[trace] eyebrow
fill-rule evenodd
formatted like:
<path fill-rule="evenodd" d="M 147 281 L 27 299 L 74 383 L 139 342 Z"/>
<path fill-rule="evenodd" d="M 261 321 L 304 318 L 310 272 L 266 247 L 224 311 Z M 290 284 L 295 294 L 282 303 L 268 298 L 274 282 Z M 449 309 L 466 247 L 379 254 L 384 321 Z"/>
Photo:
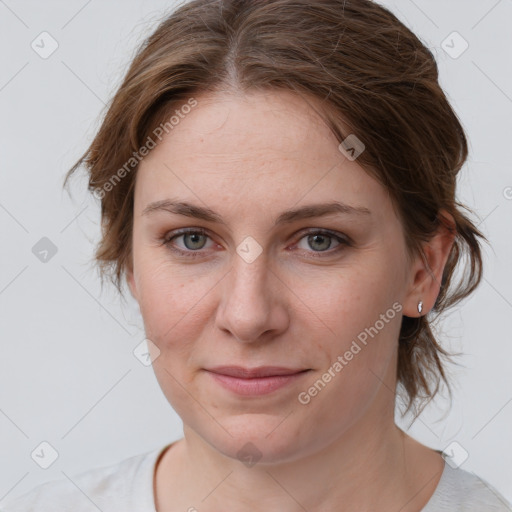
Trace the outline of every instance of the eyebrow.
<path fill-rule="evenodd" d="M 329 203 L 313 204 L 304 206 L 288 210 L 280 214 L 275 223 L 277 225 L 290 223 L 301 220 L 335 214 L 366 216 L 371 216 L 371 212 L 368 208 L 360 206 L 353 206 L 340 202 L 334 201 Z M 141 214 L 146 215 L 159 211 L 171 213 L 222 224 L 226 224 L 220 215 L 208 208 L 199 206 L 186 202 L 177 201 L 170 199 L 165 199 L 148 204 Z"/>

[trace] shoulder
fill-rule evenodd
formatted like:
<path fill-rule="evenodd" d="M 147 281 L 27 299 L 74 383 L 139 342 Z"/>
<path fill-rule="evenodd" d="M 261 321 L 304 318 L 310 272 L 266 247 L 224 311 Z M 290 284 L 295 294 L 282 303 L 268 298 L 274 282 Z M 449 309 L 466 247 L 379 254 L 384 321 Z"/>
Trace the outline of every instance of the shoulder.
<path fill-rule="evenodd" d="M 105 512 L 137 510 L 141 512 L 154 512 L 151 507 L 153 503 L 153 473 L 154 465 L 158 456 L 164 450 L 162 448 L 134 456 L 112 465 L 91 469 L 73 476 L 64 475 L 64 477 L 41 484 L 21 496 L 10 501 L 6 501 L 0 508 L 0 512 L 62 512 L 72 510 L 76 512 Z"/>
<path fill-rule="evenodd" d="M 430 500 L 421 512 L 451 512 L 455 511 L 468 512 L 512 512 L 512 505 L 495 489 L 486 481 L 472 472 L 452 467 L 446 462 L 445 467 L 437 488 Z"/>

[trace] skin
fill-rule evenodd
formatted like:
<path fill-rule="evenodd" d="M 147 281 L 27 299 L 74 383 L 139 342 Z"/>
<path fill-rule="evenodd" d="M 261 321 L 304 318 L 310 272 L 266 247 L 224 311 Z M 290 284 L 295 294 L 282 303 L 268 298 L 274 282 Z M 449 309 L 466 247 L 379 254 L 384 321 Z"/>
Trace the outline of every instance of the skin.
<path fill-rule="evenodd" d="M 154 360 L 152 366 L 165 397 L 184 421 L 184 437 L 172 445 L 159 461 L 155 474 L 155 497 L 157 510 L 311 511 L 353 510 L 420 511 L 434 492 L 445 463 L 439 454 L 412 439 L 394 424 L 394 411 L 398 338 L 402 315 L 418 317 L 417 304 L 422 299 L 424 315 L 432 307 L 439 292 L 442 274 L 454 237 L 442 228 L 425 247 L 431 273 L 420 257 L 408 262 L 402 228 L 386 190 L 355 161 L 350 161 L 338 149 L 338 142 L 312 106 L 314 102 L 280 91 L 253 94 L 221 93 L 197 96 L 198 103 L 140 164 L 135 187 L 133 238 L 133 262 L 126 273 L 131 291 L 139 303 Z M 204 368 L 224 364 L 246 366 L 275 365 L 311 369 L 293 383 L 265 396 L 241 397 L 219 386 Z M 307 405 L 298 402 L 298 394 L 309 389 L 365 329 L 373 325 L 396 301 L 403 307 Z M 284 210 L 333 200 L 370 209 L 371 215 L 333 214 L 275 226 L 275 220 Z M 170 198 L 209 208 L 221 216 L 223 224 L 162 211 L 142 214 L 149 203 Z M 195 258 L 178 255 L 162 242 L 180 228 L 205 228 L 206 236 L 178 236 L 170 245 L 200 256 Z M 250 264 L 235 251 L 248 235 L 256 241 L 263 251 Z M 250 441 L 262 455 L 254 466 L 246 466 L 236 454 Z M 308 233 L 326 229 L 350 237 L 351 245 L 340 244 L 336 238 L 308 239 Z"/>

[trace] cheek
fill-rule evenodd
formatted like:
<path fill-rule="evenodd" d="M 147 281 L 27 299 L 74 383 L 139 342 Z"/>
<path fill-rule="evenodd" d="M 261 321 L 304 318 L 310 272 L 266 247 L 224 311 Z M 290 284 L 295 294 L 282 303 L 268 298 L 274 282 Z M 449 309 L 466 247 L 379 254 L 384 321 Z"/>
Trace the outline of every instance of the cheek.
<path fill-rule="evenodd" d="M 375 325 L 378 332 L 377 337 L 392 338 L 396 333 L 396 325 L 400 320 L 397 312 L 393 305 L 400 296 L 397 284 L 393 283 L 389 273 L 384 266 L 375 266 L 367 265 L 363 268 L 346 270 L 342 269 L 335 273 L 331 272 L 325 279 L 303 280 L 296 292 L 297 296 L 304 297 L 304 301 L 311 312 L 309 320 L 301 320 L 311 326 L 310 320 L 316 319 L 314 325 L 318 325 L 317 329 L 325 332 L 326 345 L 340 350 L 350 345 L 351 341 L 359 336 L 364 342 L 365 332 L 369 339 L 368 330 L 375 336 Z"/>
<path fill-rule="evenodd" d="M 224 273 L 206 269 L 201 271 L 194 265 L 172 265 L 168 261 L 158 262 L 148 260 L 138 266 L 138 278 L 139 300 L 146 336 L 158 349 L 158 357 L 154 362 L 155 375 L 170 394 L 180 390 L 173 390 L 177 383 L 169 376 L 168 372 L 176 377 L 184 385 L 190 384 L 194 378 L 196 356 L 201 356 L 205 350 L 199 340 L 210 338 L 204 335 L 207 329 L 211 329 L 218 301 L 218 283 Z"/>
<path fill-rule="evenodd" d="M 179 338 L 184 339 L 183 333 L 203 324 L 199 320 L 207 300 L 205 296 L 205 284 L 202 279 L 196 279 L 184 272 L 178 272 L 168 264 L 143 265 L 139 267 L 138 283 L 139 301 L 147 335 L 153 342 L 162 349 Z"/>
<path fill-rule="evenodd" d="M 368 266 L 366 272 L 332 279 L 321 286 L 322 292 L 309 293 L 308 302 L 316 305 L 315 312 L 322 320 L 317 332 L 325 331 L 325 336 L 317 335 L 313 337 L 319 341 L 315 352 L 325 354 L 322 360 L 324 366 L 304 385 L 301 406 L 317 421 L 325 425 L 333 425 L 332 434 L 336 433 L 338 428 L 346 428 L 353 419 L 358 418 L 372 402 L 382 383 L 394 374 L 393 364 L 397 351 L 397 342 L 401 321 L 401 306 L 387 274 L 376 270 L 372 273 Z M 304 329 L 308 328 L 304 318 Z"/>

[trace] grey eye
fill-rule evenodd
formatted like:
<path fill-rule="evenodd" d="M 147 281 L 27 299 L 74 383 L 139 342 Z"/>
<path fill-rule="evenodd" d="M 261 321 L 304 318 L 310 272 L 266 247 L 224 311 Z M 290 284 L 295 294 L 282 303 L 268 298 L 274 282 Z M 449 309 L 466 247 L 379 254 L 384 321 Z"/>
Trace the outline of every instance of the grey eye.
<path fill-rule="evenodd" d="M 341 243 L 337 241 L 335 236 L 327 233 L 314 233 L 305 236 L 302 238 L 298 245 L 299 248 L 308 250 L 312 250 L 315 252 L 323 252 L 333 247 L 333 241 L 339 245 Z M 306 241 L 307 247 L 303 246 L 303 241 Z"/>
<path fill-rule="evenodd" d="M 206 244 L 207 236 L 200 233 L 185 233 L 176 238 L 183 238 L 184 245 L 187 249 L 192 250 L 198 250 L 203 248 Z"/>

